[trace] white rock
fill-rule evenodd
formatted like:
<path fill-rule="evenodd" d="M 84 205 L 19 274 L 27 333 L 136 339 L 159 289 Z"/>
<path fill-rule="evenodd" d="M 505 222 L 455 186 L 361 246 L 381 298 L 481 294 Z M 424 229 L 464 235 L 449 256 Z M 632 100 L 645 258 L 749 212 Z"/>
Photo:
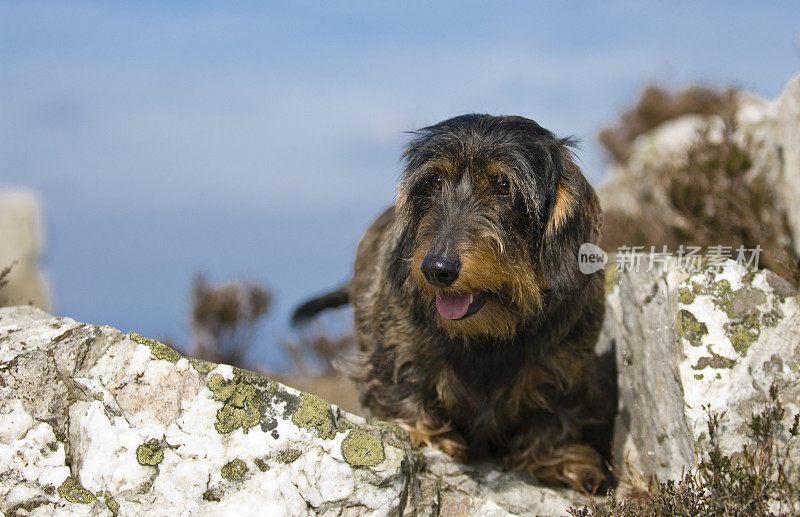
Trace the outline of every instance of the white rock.
<path fill-rule="evenodd" d="M 608 297 L 609 311 L 601 340 L 613 342 L 617 351 L 619 378 L 619 414 L 616 428 L 615 457 L 620 472 L 629 464 L 636 475 L 657 475 L 662 480 L 680 478 L 682 473 L 696 466 L 708 440 L 709 411 L 723 416 L 719 435 L 722 452 L 729 454 L 739 452 L 744 444 L 753 440 L 747 423 L 754 413 L 767 407 L 771 385 L 777 386 L 780 401 L 786 410 L 780 440 L 786 442 L 788 429 L 800 407 L 800 307 L 797 290 L 770 271 L 753 272 L 729 259 L 717 270 L 708 267 L 692 274 L 680 271 L 672 261 L 654 272 L 616 272 L 614 288 Z M 800 462 L 800 454 L 795 447 L 792 462 Z"/>
<path fill-rule="evenodd" d="M 34 425 L 34 420 L 25 410 L 20 400 L 16 400 L 12 402 L 11 411 L 5 414 L 0 410 L 0 440 L 7 443 L 22 438 L 27 431 Z"/>
<path fill-rule="evenodd" d="M 783 202 L 787 212 L 792 232 L 795 252 L 800 254 L 800 73 L 790 81 L 777 101 L 774 135 L 780 167 L 780 179 L 779 188 L 783 193 Z"/>
<path fill-rule="evenodd" d="M 372 422 L 344 412 L 319 398 L 233 367 L 189 360 L 162 344 L 133 334 L 127 336 L 110 327 L 91 326 L 51 316 L 32 307 L 0 308 L 0 511 L 12 514 L 22 507 L 34 515 L 110 515 L 113 509 L 121 515 L 396 515 L 399 510 L 424 516 L 439 507 L 461 515 L 563 514 L 568 506 L 584 501 L 579 494 L 565 489 L 546 488 L 518 475 L 461 465 L 440 454 L 427 459 L 423 470 L 404 430 L 390 424 Z"/>

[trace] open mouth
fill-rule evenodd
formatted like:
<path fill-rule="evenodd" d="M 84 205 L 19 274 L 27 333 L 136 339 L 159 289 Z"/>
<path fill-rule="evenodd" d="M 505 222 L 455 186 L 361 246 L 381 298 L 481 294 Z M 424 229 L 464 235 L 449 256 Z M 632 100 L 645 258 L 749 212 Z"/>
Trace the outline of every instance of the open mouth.
<path fill-rule="evenodd" d="M 459 294 L 439 293 L 436 296 L 436 306 L 438 311 L 441 316 L 447 319 L 456 320 L 466 318 L 476 313 L 482 307 L 486 300 L 485 294 L 479 294 L 463 293 Z"/>

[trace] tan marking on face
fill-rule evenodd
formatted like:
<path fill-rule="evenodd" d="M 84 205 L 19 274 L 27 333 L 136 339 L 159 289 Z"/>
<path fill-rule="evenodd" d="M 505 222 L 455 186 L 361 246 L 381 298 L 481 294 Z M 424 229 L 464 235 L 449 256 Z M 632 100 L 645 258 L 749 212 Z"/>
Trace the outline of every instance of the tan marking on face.
<path fill-rule="evenodd" d="M 441 175 L 444 180 L 454 182 L 458 174 L 456 168 L 450 160 L 435 158 L 423 164 L 422 169 L 424 173 L 431 174 L 435 173 Z"/>
<path fill-rule="evenodd" d="M 476 183 L 480 189 L 488 193 L 493 194 L 497 183 L 500 178 L 503 177 L 510 179 L 513 177 L 513 171 L 508 170 L 504 163 L 492 161 L 486 166 L 485 173 L 477 175 Z"/>

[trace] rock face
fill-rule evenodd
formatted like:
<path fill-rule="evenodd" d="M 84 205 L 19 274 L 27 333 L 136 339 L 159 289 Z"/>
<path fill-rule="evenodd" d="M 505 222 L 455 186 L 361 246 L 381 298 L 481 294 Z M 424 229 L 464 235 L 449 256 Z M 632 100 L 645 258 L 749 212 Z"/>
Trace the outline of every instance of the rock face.
<path fill-rule="evenodd" d="M 303 393 L 247 371 L 186 358 L 169 347 L 133 333 L 125 335 L 110 327 L 100 327 L 51 316 L 32 307 L 0 308 L 0 511 L 8 515 L 327 515 L 511 515 L 563 514 L 566 508 L 583 500 L 576 492 L 544 487 L 514 474 L 497 472 L 488 467 L 466 467 L 433 450 L 420 455 L 410 447 L 407 433 L 396 426 L 345 413 L 315 395 Z"/>
<path fill-rule="evenodd" d="M 615 271 L 609 275 L 610 291 L 607 302 L 607 316 L 602 339 L 616 347 L 619 393 L 619 411 L 615 433 L 615 460 L 620 471 L 629 465 L 639 475 L 656 475 L 663 480 L 680 478 L 682 471 L 697 465 L 698 455 L 709 438 L 707 428 L 709 413 L 724 414 L 719 432 L 721 450 L 728 454 L 739 451 L 748 438 L 747 420 L 768 403 L 770 387 L 776 386 L 779 398 L 786 410 L 781 438 L 785 442 L 793 417 L 800 409 L 800 298 L 792 286 L 769 270 L 753 271 L 729 259 L 719 265 L 709 264 L 691 273 L 671 261 L 649 272 Z M 794 463 L 800 462 L 800 454 L 795 447 Z"/>
<path fill-rule="evenodd" d="M 50 304 L 49 292 L 38 263 L 42 248 L 42 233 L 40 217 L 40 204 L 37 198 L 28 191 L 18 190 L 0 191 L 0 236 L 0 271 L 13 264 L 12 270 L 7 278 L 8 282 L 0 291 L 0 305 L 22 304 L 30 303 L 47 310 Z"/>
<path fill-rule="evenodd" d="M 411 449 L 407 433 L 395 426 L 349 414 L 321 399 L 244 370 L 186 358 L 165 345 L 138 335 L 53 317 L 33 307 L 0 308 L 0 512 L 15 515 L 563 515 L 569 506 L 584 504 L 585 498 L 576 492 L 542 486 L 516 474 L 497 471 L 495 465 L 460 465 L 438 451 Z M 772 385 L 786 409 L 783 439 L 800 402 L 800 303 L 796 289 L 769 271 L 752 271 L 730 260 L 686 271 L 670 260 L 650 271 L 608 271 L 607 316 L 598 348 L 615 350 L 618 373 L 619 403 L 614 449 L 617 471 L 674 479 L 697 463 L 707 436 L 708 411 L 724 413 L 719 441 L 725 453 L 737 452 L 747 438 L 747 419 L 766 404 Z"/>
<path fill-rule="evenodd" d="M 779 185 L 784 193 L 785 207 L 792 230 L 796 251 L 800 253 L 800 197 L 800 74 L 789 83 L 776 103 L 775 110 L 776 114 L 774 125 L 771 129 L 775 139 L 775 146 L 778 163 L 779 179 Z"/>

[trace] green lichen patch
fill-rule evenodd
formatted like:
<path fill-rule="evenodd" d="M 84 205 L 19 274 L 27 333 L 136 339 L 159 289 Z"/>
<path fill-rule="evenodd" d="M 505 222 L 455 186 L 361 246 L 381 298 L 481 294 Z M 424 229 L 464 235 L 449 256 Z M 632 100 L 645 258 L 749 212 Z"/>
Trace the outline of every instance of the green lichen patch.
<path fill-rule="evenodd" d="M 341 447 L 342 454 L 346 462 L 353 467 L 374 467 L 378 465 L 385 459 L 385 455 L 382 442 L 377 438 L 369 433 L 359 429 L 352 429 L 342 442 Z"/>
<path fill-rule="evenodd" d="M 69 476 L 58 489 L 58 492 L 61 497 L 72 503 L 87 504 L 91 503 L 96 500 L 96 497 L 82 486 L 75 477 Z"/>
<path fill-rule="evenodd" d="M 292 414 L 292 422 L 299 427 L 314 430 L 319 437 L 325 439 L 330 439 L 334 438 L 337 430 L 333 418 L 331 407 L 326 401 L 315 395 L 308 393 L 303 393 L 300 398 L 298 409 Z"/>
<path fill-rule="evenodd" d="M 676 329 L 680 335 L 688 340 L 692 346 L 701 346 L 701 341 L 702 337 L 708 334 L 708 329 L 705 323 L 698 321 L 697 319 L 692 313 L 685 309 L 681 309 L 678 313 L 676 321 Z"/>
<path fill-rule="evenodd" d="M 136 454 L 138 463 L 143 466 L 157 467 L 164 457 L 164 453 L 162 448 L 157 439 L 152 439 L 137 447 Z"/>
<path fill-rule="evenodd" d="M 214 400 L 225 402 L 231 398 L 235 390 L 235 383 L 232 381 L 225 380 L 223 376 L 219 374 L 214 374 L 206 385 L 212 392 Z"/>
<path fill-rule="evenodd" d="M 747 315 L 739 321 L 732 321 L 724 325 L 727 337 L 729 337 L 731 344 L 736 351 L 742 356 L 746 355 L 750 346 L 760 335 L 760 324 L 758 315 L 752 313 Z"/>
<path fill-rule="evenodd" d="M 691 290 L 687 287 L 683 286 L 678 289 L 678 302 L 685 305 L 689 305 L 695 301 L 695 297 Z"/>
<path fill-rule="evenodd" d="M 611 293 L 614 289 L 618 287 L 619 277 L 619 272 L 616 264 L 611 264 L 606 268 L 605 273 L 605 289 L 606 293 Z"/>
<path fill-rule="evenodd" d="M 220 502 L 221 498 L 221 492 L 216 488 L 211 488 L 202 494 L 202 499 L 209 502 Z"/>
<path fill-rule="evenodd" d="M 702 380 L 704 377 L 704 375 L 702 374 L 694 374 L 693 377 L 697 380 Z"/>
<path fill-rule="evenodd" d="M 142 495 L 148 494 L 151 491 L 153 483 L 153 479 L 149 479 L 139 485 L 136 491 L 137 494 Z"/>
<path fill-rule="evenodd" d="M 243 480 L 248 471 L 248 468 L 243 460 L 239 459 L 235 459 L 221 467 L 221 475 L 224 479 L 236 481 Z"/>
<path fill-rule="evenodd" d="M 103 497 L 106 508 L 111 512 L 113 517 L 117 517 L 119 513 L 119 509 L 120 507 L 117 501 L 113 498 L 112 494 L 108 491 L 102 491 L 97 495 Z"/>
<path fill-rule="evenodd" d="M 254 462 L 256 466 L 260 471 L 264 472 L 270 469 L 269 465 L 264 460 L 260 458 L 255 458 Z"/>
<path fill-rule="evenodd" d="M 189 359 L 191 366 L 198 372 L 203 375 L 205 375 L 218 366 L 218 364 L 212 362 L 196 359 Z"/>
<path fill-rule="evenodd" d="M 771 310 L 767 312 L 762 315 L 762 322 L 765 326 L 770 327 L 776 327 L 780 321 L 784 316 L 781 310 L 776 308 Z"/>
<path fill-rule="evenodd" d="M 282 416 L 283 419 L 289 419 L 296 412 L 300 405 L 300 397 L 293 394 L 283 389 L 279 389 L 277 387 L 271 393 L 273 405 L 278 405 L 283 403 L 284 410 Z"/>
<path fill-rule="evenodd" d="M 705 270 L 706 279 L 702 283 L 696 282 L 692 282 L 692 294 L 696 296 L 699 295 L 705 295 L 710 296 L 715 307 L 726 312 L 730 311 L 735 297 L 729 281 L 724 279 L 719 281 L 715 281 L 715 276 L 711 274 L 710 270 Z"/>
<path fill-rule="evenodd" d="M 220 374 L 214 374 L 206 385 L 212 391 L 213 399 L 224 403 L 223 407 L 217 411 L 216 417 L 215 428 L 220 434 L 230 433 L 239 428 L 245 433 L 260 423 L 261 416 L 262 398 L 254 385 L 243 380 L 238 375 L 232 380 L 225 380 Z"/>
<path fill-rule="evenodd" d="M 24 502 L 20 502 L 13 505 L 8 508 L 9 512 L 5 514 L 11 516 L 24 515 L 28 515 L 35 510 L 48 502 L 46 500 L 36 499 L 32 499 Z"/>
<path fill-rule="evenodd" d="M 379 420 L 371 420 L 368 423 L 379 428 L 381 433 L 381 438 L 384 443 L 395 447 L 402 450 L 410 447 L 411 445 L 410 437 L 408 431 L 393 423 Z"/>
<path fill-rule="evenodd" d="M 731 369 L 736 365 L 736 361 L 717 354 L 711 350 L 710 345 L 707 349 L 709 356 L 699 358 L 697 363 L 691 367 L 695 370 L 702 370 L 708 367 L 715 369 Z M 717 377 L 720 378 L 719 373 Z"/>
<path fill-rule="evenodd" d="M 794 346 L 793 351 L 785 354 L 784 357 L 786 361 L 787 366 L 789 370 L 796 374 L 800 374 L 800 342 Z"/>
<path fill-rule="evenodd" d="M 360 426 L 343 416 L 340 416 L 336 421 L 337 427 L 337 431 L 341 432 L 345 432 L 352 429 L 360 429 Z M 373 424 L 377 424 L 378 421 L 371 421 L 367 423 L 371 425 Z"/>
<path fill-rule="evenodd" d="M 149 347 L 152 355 L 158 359 L 165 360 L 175 363 L 182 358 L 182 355 L 172 348 L 165 344 L 155 340 L 144 337 L 131 331 L 128 336 L 130 339 L 138 343 Z"/>
<path fill-rule="evenodd" d="M 302 454 L 300 450 L 292 449 L 288 449 L 281 452 L 276 456 L 276 460 L 281 463 L 288 464 L 293 462 L 297 460 Z"/>

